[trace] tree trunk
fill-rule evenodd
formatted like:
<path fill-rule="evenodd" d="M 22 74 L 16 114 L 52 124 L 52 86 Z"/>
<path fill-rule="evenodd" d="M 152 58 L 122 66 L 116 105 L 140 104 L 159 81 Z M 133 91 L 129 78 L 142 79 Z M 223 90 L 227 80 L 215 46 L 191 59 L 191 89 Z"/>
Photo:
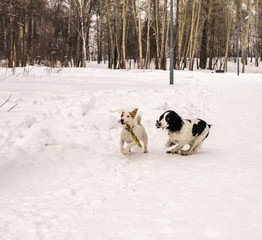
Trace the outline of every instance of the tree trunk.
<path fill-rule="evenodd" d="M 163 60 L 163 64 L 164 68 L 162 69 L 166 70 L 166 60 L 168 53 L 168 48 L 169 50 L 168 45 L 169 34 L 170 28 L 170 19 L 171 21 L 170 17 L 171 17 L 170 15 L 171 13 L 170 10 L 167 18 L 168 19 L 166 32 L 165 43 L 165 52 Z"/>
<path fill-rule="evenodd" d="M 98 64 L 100 64 L 102 60 L 102 31 L 103 15 L 103 11 L 102 13 L 103 5 L 103 0 L 100 0 L 99 18 L 99 30 L 97 31 L 99 31 L 98 35 L 99 33 L 98 40 Z"/>
<path fill-rule="evenodd" d="M 71 31 L 71 0 L 69 0 L 69 5 L 68 16 L 68 20 L 67 35 L 66 50 L 66 66 L 69 66 L 70 64 L 71 59 L 70 59 L 71 57 L 69 55 L 69 46 Z"/>
<path fill-rule="evenodd" d="M 111 51 L 110 50 L 111 54 L 111 61 L 109 61 L 109 65 L 110 63 L 109 68 L 113 69 L 112 68 L 112 64 L 114 61 L 114 45 L 113 34 L 111 25 L 110 14 L 108 0 L 106 0 L 107 13 L 108 23 L 109 31 L 110 35 Z"/>
<path fill-rule="evenodd" d="M 81 0 L 78 1 L 80 1 L 79 4 L 80 10 L 79 8 L 80 14 L 80 25 L 81 31 L 82 47 L 81 63 L 81 67 L 86 67 L 86 35 L 84 23 L 83 9 L 84 11 L 83 6 Z"/>
<path fill-rule="evenodd" d="M 80 61 L 81 63 L 80 56 L 80 50 L 81 52 L 80 47 L 81 47 L 80 44 L 81 46 L 80 40 L 81 42 L 80 34 L 77 34 L 76 50 L 75 62 L 76 66 L 76 67 L 80 67 Z M 77 21 L 77 27 L 76 25 L 77 30 L 78 32 L 80 28 L 79 24 L 79 21 Z"/>
<path fill-rule="evenodd" d="M 31 25 L 31 32 L 30 30 L 31 35 L 30 54 L 31 65 L 35 64 L 34 63 L 34 16 L 32 16 Z"/>
<path fill-rule="evenodd" d="M 206 69 L 207 59 L 207 36 L 208 22 L 209 6 L 210 0 L 206 0 L 205 14 L 206 16 L 204 22 L 202 37 L 200 52 L 200 68 L 202 69 Z"/>
<path fill-rule="evenodd" d="M 193 50 L 194 34 L 195 18 L 195 0 L 191 0 L 193 1 L 192 12 L 191 29 L 190 37 L 189 58 L 190 61 L 189 70 L 191 70 L 192 72 L 193 68 L 193 63 L 194 59 Z"/>
<path fill-rule="evenodd" d="M 6 23 L 4 15 L 2 18 L 3 26 L 3 46 L 4 56 L 6 59 L 8 55 L 7 50 L 7 30 Z"/>
<path fill-rule="evenodd" d="M 115 48 L 116 48 L 114 52 L 115 56 L 114 58 L 115 60 L 114 65 L 114 69 L 116 69 L 118 64 L 118 68 L 123 68 L 122 64 L 121 55 L 120 38 L 120 20 L 121 22 L 120 15 L 120 1 L 118 0 L 116 0 L 115 9 L 115 27 L 116 25 L 115 34 L 115 39 L 114 44 L 115 42 Z M 123 15 L 124 13 L 124 6 L 123 8 Z M 124 5 L 125 5 L 124 1 L 123 4 Z M 125 1 L 127 0 L 122 0 Z M 124 19 L 123 20 L 124 22 Z"/>
<path fill-rule="evenodd" d="M 147 20 L 147 30 L 146 45 L 146 59 L 145 64 L 146 68 L 150 68 L 150 14 L 151 4 L 151 0 L 148 0 L 148 5 Z"/>
<path fill-rule="evenodd" d="M 139 57 L 140 65 L 140 69 L 143 69 L 143 64 L 144 66 L 143 62 L 142 49 L 142 38 L 141 31 L 142 33 L 141 24 L 141 17 L 140 8 L 140 4 L 139 0 L 138 1 L 138 34 L 139 38 L 138 36 L 139 40 Z"/>
<path fill-rule="evenodd" d="M 147 39 L 146 44 L 147 48 L 146 59 L 146 68 L 150 68 L 150 45 L 149 47 L 150 41 L 150 14 L 151 4 L 151 0 L 148 0 L 148 6 L 147 21 Z"/>
<path fill-rule="evenodd" d="M 245 71 L 245 65 L 247 64 L 248 50 L 248 44 L 249 32 L 249 28 L 251 13 L 251 9 L 252 11 L 251 5 L 252 1 L 250 0 L 248 0 L 248 17 L 247 22 L 248 20 L 247 24 L 245 40 L 243 53 L 243 57 L 242 72 L 243 74 Z"/>
<path fill-rule="evenodd" d="M 187 5 L 185 7 L 183 1 L 180 1 L 180 14 L 179 29 L 179 33 L 178 50 L 179 60 L 177 64 L 178 65 L 177 69 L 183 68 L 182 67 L 182 65 L 185 59 L 186 49 L 188 44 L 187 43 L 187 38 L 184 33 L 185 31 L 186 24 L 187 20 L 187 13 L 190 5 L 189 2 L 185 4 Z M 184 48 L 182 51 L 183 46 L 184 44 Z M 181 58 L 183 56 L 182 60 L 181 62 Z M 180 65 L 180 61 L 181 63 L 181 68 Z"/>
<path fill-rule="evenodd" d="M 141 19 L 140 8 L 140 4 L 139 0 L 138 1 L 138 21 L 137 19 L 136 12 L 136 8 L 135 6 L 136 0 L 131 0 L 132 4 L 132 6 L 134 18 L 136 29 L 136 30 L 138 37 L 139 56 L 139 66 L 137 66 L 141 69 L 143 69 L 143 63 L 142 48 L 142 44 L 141 27 Z"/>
<path fill-rule="evenodd" d="M 156 22 L 155 27 L 155 31 L 156 47 L 155 64 L 155 68 L 158 69 L 159 69 L 159 51 L 160 53 L 159 48 L 159 0 L 155 0 L 155 9 L 154 7 L 155 11 L 155 22 Z"/>
<path fill-rule="evenodd" d="M 11 26 L 10 31 L 10 45 L 9 60 L 9 68 L 12 68 L 16 66 L 14 64 L 15 60 L 14 56 L 15 54 L 15 50 L 14 35 L 15 34 L 14 31 L 14 17 L 12 16 L 10 16 L 10 22 Z"/>
<path fill-rule="evenodd" d="M 174 53 L 174 68 L 179 69 L 179 64 L 176 64 L 180 62 L 179 57 L 178 45 L 179 39 L 179 12 L 180 0 L 177 0 L 176 3 L 177 4 L 176 11 L 176 15 L 175 32 L 175 36 Z"/>
<path fill-rule="evenodd" d="M 161 69 L 165 69 L 166 68 L 164 59 L 165 57 L 165 41 L 166 33 L 165 35 L 166 31 L 166 23 L 167 7 L 167 0 L 164 0 L 164 3 L 162 15 L 162 30 L 161 45 L 160 62 L 160 67 Z"/>
<path fill-rule="evenodd" d="M 227 71 L 227 67 L 228 53 L 229 43 L 231 30 L 233 17 L 231 16 L 233 15 L 231 15 L 229 20 L 227 32 L 227 37 L 226 48 L 225 55 L 224 64 L 224 68 L 223 68 L 226 73 Z"/>
<path fill-rule="evenodd" d="M 260 8 L 259 5 L 262 5 L 262 1 L 259 0 L 257 0 L 256 7 L 255 24 L 255 32 L 258 37 L 259 36 L 258 25 L 259 25 L 259 21 L 262 21 L 261 17 L 259 20 L 258 16 L 261 16 Z M 257 37 L 255 40 L 255 66 L 258 67 L 259 65 L 259 55 L 260 47 L 259 38 Z M 260 1 L 260 3 L 258 2 Z"/>
<path fill-rule="evenodd" d="M 125 69 L 126 67 L 126 28 L 127 16 L 128 2 L 130 1 L 126 0 L 123 0 L 123 24 L 122 41 L 122 68 Z"/>
<path fill-rule="evenodd" d="M 210 35 L 211 37 L 210 36 L 209 47 L 209 64 L 208 69 L 211 70 L 213 69 L 212 63 L 213 59 L 214 51 L 214 42 L 215 26 L 215 16 L 212 16 L 211 25 Z"/>

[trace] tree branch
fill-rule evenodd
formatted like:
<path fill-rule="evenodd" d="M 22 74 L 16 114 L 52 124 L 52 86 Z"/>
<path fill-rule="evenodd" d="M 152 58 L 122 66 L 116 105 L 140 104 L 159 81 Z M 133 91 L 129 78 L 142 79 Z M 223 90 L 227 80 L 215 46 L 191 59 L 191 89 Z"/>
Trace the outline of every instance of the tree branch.
<path fill-rule="evenodd" d="M 12 107 L 6 112 L 9 112 L 19 104 L 17 103 Z"/>
<path fill-rule="evenodd" d="M 0 105 L 0 108 L 6 104 L 10 99 L 12 95 L 11 93 L 10 95 L 6 101 Z"/>

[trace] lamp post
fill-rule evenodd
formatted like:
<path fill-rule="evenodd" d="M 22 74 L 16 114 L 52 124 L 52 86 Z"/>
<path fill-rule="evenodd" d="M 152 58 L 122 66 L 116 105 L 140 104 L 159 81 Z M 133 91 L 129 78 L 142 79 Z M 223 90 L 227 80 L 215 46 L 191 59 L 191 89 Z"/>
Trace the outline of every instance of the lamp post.
<path fill-rule="evenodd" d="M 173 71 L 174 66 L 174 62 L 173 49 L 173 0 L 171 0 L 170 7 L 170 85 L 173 85 L 173 78 L 174 78 L 173 74 L 174 70 Z"/>

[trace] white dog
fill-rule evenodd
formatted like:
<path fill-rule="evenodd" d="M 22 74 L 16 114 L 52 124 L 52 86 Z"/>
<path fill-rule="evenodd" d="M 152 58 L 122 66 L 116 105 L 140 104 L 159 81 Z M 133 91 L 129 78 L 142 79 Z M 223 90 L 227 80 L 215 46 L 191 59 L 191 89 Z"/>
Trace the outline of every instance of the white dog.
<path fill-rule="evenodd" d="M 194 153 L 198 149 L 199 149 L 202 143 L 209 134 L 209 130 L 211 126 L 204 121 L 200 119 L 190 119 L 192 120 L 183 119 L 175 112 L 171 110 L 164 112 L 160 117 L 158 121 L 157 119 L 156 127 L 159 128 L 167 129 L 168 131 L 169 138 L 166 144 L 166 147 L 170 147 L 176 144 L 176 147 L 166 153 L 179 153 L 182 155 L 190 155 Z M 181 150 L 186 145 L 190 146 L 188 150 Z"/>
<path fill-rule="evenodd" d="M 144 127 L 141 124 L 141 117 L 139 114 L 135 119 L 138 109 L 136 109 L 131 112 L 122 112 L 121 117 L 122 118 L 118 121 L 123 125 L 123 129 L 121 133 L 120 144 L 120 149 L 121 153 L 126 154 L 130 152 L 132 147 L 136 145 L 136 144 L 135 140 L 134 140 L 129 128 L 125 124 L 127 121 L 139 141 L 142 140 L 144 144 L 144 153 L 147 153 L 148 151 L 147 149 L 148 137 Z M 127 145 L 125 149 L 124 148 L 124 144 L 126 141 Z"/>

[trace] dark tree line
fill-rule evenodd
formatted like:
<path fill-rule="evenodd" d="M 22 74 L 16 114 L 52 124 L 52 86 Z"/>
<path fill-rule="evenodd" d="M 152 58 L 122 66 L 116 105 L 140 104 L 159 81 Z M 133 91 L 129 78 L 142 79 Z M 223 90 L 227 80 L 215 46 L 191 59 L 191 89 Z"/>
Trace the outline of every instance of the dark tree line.
<path fill-rule="evenodd" d="M 9 67 L 23 66 L 37 64 L 55 67 L 59 64 L 63 67 L 73 66 L 80 67 L 85 67 L 86 61 L 108 61 L 108 68 L 129 68 L 131 64 L 135 64 L 139 68 L 148 68 L 153 61 L 156 69 L 165 69 L 169 52 L 170 1 L 165 0 L 34 0 L 0 0 L 0 59 L 5 60 Z M 174 0 L 174 68 L 179 69 L 188 68 L 192 71 L 196 63 L 198 68 L 207 69 L 217 68 L 226 70 L 228 60 L 237 58 L 237 25 L 239 29 L 240 55 L 242 59 L 243 65 L 247 64 L 247 59 L 251 58 L 258 67 L 262 57 L 262 0 Z"/>

